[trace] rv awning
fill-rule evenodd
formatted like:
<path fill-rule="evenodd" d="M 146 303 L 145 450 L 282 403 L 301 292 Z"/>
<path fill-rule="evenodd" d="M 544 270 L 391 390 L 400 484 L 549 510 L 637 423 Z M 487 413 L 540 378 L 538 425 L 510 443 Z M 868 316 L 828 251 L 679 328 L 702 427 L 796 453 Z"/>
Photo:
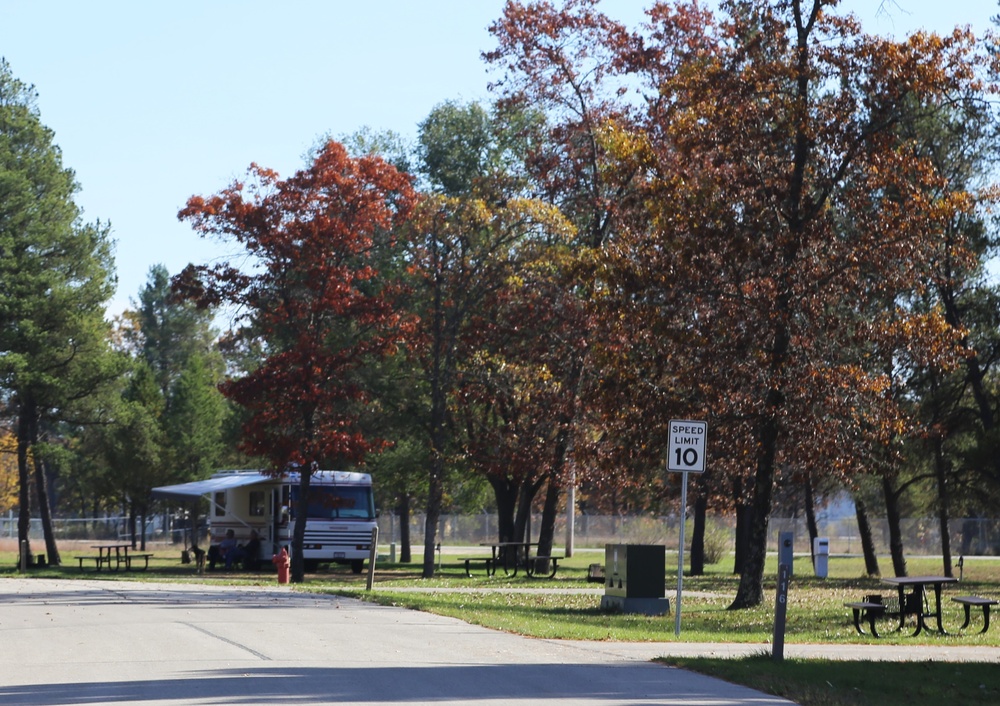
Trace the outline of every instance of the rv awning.
<path fill-rule="evenodd" d="M 202 496 L 208 494 L 234 488 L 274 481 L 275 479 L 267 475 L 256 473 L 241 473 L 237 474 L 217 476 L 205 480 L 153 488 L 152 493 L 154 498 L 185 500 Z"/>

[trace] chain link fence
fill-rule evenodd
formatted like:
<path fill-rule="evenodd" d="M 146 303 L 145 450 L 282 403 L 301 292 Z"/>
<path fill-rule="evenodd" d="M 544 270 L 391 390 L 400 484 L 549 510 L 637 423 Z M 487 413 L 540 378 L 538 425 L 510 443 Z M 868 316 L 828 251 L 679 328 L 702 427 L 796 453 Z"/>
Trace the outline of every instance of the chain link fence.
<path fill-rule="evenodd" d="M 574 547 L 603 549 L 606 543 L 660 544 L 676 551 L 679 535 L 677 517 L 577 515 L 574 521 Z M 950 520 L 949 533 L 952 554 L 979 555 L 1000 555 L 1000 519 L 967 518 Z M 442 515 L 439 524 L 436 540 L 443 545 L 474 545 L 499 539 L 496 515 L 477 515 Z M 901 527 L 905 553 L 913 555 L 940 555 L 942 546 L 939 522 L 933 518 L 920 519 L 903 519 Z M 831 554 L 862 554 L 862 546 L 856 521 L 852 517 L 818 522 L 818 535 L 829 538 Z M 769 527 L 769 551 L 777 551 L 779 533 L 791 531 L 796 551 L 808 551 L 811 544 L 805 518 L 772 518 Z M 723 544 L 729 552 L 735 544 L 735 520 L 728 517 L 709 517 L 707 523 L 705 540 Z M 881 555 L 889 555 L 889 530 L 887 521 L 872 518 L 871 523 L 876 552 Z M 399 518 L 384 514 L 379 520 L 380 543 L 400 542 Z M 413 515 L 410 524 L 410 538 L 414 546 L 422 544 L 426 520 L 423 515 Z M 554 543 L 561 547 L 566 541 L 566 516 L 560 516 L 556 523 Z M 531 541 L 537 541 L 541 518 L 537 514 L 531 518 Z M 690 541 L 692 524 L 689 518 L 685 536 Z"/>
<path fill-rule="evenodd" d="M 124 516 L 107 516 L 98 518 L 52 518 L 53 530 L 56 540 L 85 540 L 116 541 L 130 538 L 128 518 Z M 165 533 L 166 518 L 158 515 L 146 520 L 146 539 L 167 542 L 180 540 L 179 530 Z M 11 512 L 6 517 L 0 517 L 0 539 L 16 539 L 18 535 L 18 518 L 16 513 Z M 28 539 L 33 541 L 43 539 L 42 523 L 38 517 L 30 520 Z"/>
<path fill-rule="evenodd" d="M 606 543 L 659 544 L 676 551 L 679 533 L 676 516 L 632 516 L 576 515 L 574 523 L 574 547 L 603 549 Z M 1000 555 L 1000 519 L 965 518 L 952 520 L 949 524 L 951 551 L 953 555 Z M 467 515 L 449 514 L 440 518 L 436 541 L 443 545 L 477 545 L 498 540 L 497 517 L 491 514 Z M 59 518 L 52 521 L 57 540 L 115 540 L 129 537 L 127 517 L 104 517 L 96 519 Z M 934 518 L 902 520 L 901 529 L 905 553 L 912 555 L 940 555 L 942 546 L 939 522 Z M 859 554 L 863 551 L 855 518 L 819 521 L 819 536 L 828 537 L 831 554 Z M 769 527 L 769 550 L 776 551 L 779 533 L 792 531 L 795 550 L 804 552 L 809 550 L 809 535 L 804 518 L 772 518 Z M 730 552 L 734 544 L 735 521 L 728 517 L 709 517 L 706 530 L 706 546 L 710 542 Z M 146 536 L 149 542 L 183 542 L 183 528 L 166 529 L 170 526 L 165 517 L 157 516 L 147 521 Z M 401 534 L 398 517 L 383 513 L 379 520 L 380 544 L 399 543 Z M 889 554 L 889 529 L 886 521 L 873 518 L 871 522 L 876 552 L 881 555 Z M 412 546 L 421 546 L 424 537 L 425 515 L 413 515 L 409 526 Z M 6 517 L 0 517 L 0 538 L 17 538 L 17 515 L 10 512 Z M 563 547 L 567 540 L 565 515 L 561 515 L 556 522 L 555 545 Z M 534 514 L 530 523 L 532 541 L 537 541 L 542 518 Z M 40 520 L 32 518 L 29 539 L 42 539 Z M 686 536 L 690 542 L 692 524 L 689 518 Z"/>

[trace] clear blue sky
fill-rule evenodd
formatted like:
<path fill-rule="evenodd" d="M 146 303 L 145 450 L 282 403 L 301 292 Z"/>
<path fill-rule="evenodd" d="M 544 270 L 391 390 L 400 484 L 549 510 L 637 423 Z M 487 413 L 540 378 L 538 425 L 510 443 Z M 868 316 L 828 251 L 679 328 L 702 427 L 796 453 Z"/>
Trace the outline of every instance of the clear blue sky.
<path fill-rule="evenodd" d="M 118 313 L 138 294 L 152 264 L 163 263 L 173 275 L 189 262 L 204 263 L 226 254 L 220 246 L 201 240 L 175 216 L 190 195 L 216 193 L 255 162 L 288 175 L 303 165 L 302 156 L 322 134 L 346 135 L 366 126 L 410 136 L 432 107 L 444 101 L 486 99 L 489 76 L 479 53 L 494 46 L 486 28 L 500 13 L 504 0 L 271 0 L 87 0 L 0 0 L 0 52 L 20 80 L 37 86 L 42 121 L 54 130 L 66 165 L 74 170 L 81 187 L 77 200 L 87 221 L 111 221 L 115 241 L 119 289 L 110 311 Z M 921 27 L 945 32 L 958 24 L 970 24 L 980 33 L 998 11 L 996 0 L 885 0 L 882 14 L 875 13 L 880 0 L 845 0 L 841 6 L 860 15 L 868 32 L 902 34 Z M 646 0 L 603 0 L 604 11 L 632 26 L 641 20 Z"/>

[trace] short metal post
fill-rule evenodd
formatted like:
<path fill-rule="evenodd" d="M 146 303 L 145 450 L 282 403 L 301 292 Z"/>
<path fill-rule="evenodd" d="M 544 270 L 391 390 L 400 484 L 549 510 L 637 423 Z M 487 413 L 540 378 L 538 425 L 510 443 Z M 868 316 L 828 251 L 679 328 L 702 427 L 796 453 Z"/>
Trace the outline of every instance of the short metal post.
<path fill-rule="evenodd" d="M 377 553 L 378 531 L 377 525 L 372 528 L 370 546 L 369 564 L 366 590 L 372 590 Z"/>
<path fill-rule="evenodd" d="M 787 608 L 787 596 L 789 580 L 791 573 L 791 567 L 785 564 L 779 565 L 773 637 L 772 646 L 772 660 L 779 662 L 783 661 L 783 656 Z"/>

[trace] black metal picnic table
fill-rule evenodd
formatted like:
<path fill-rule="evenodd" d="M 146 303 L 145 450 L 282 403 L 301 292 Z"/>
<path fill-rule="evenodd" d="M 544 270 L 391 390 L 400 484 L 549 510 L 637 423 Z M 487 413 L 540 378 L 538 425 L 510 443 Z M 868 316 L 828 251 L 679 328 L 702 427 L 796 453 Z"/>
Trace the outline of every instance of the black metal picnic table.
<path fill-rule="evenodd" d="M 899 630 L 903 629 L 906 615 L 916 615 L 917 626 L 913 636 L 918 635 L 924 629 L 930 629 L 927 623 L 927 618 L 934 618 L 937 623 L 937 633 L 946 634 L 943 626 L 941 597 L 943 584 L 958 583 L 958 578 L 944 576 L 925 575 L 919 576 L 888 577 L 882 579 L 883 582 L 895 586 L 898 592 L 899 606 Z M 931 610 L 927 597 L 927 586 L 933 587 L 934 593 L 934 606 Z M 905 592 L 907 588 L 913 589 L 909 595 Z"/>

